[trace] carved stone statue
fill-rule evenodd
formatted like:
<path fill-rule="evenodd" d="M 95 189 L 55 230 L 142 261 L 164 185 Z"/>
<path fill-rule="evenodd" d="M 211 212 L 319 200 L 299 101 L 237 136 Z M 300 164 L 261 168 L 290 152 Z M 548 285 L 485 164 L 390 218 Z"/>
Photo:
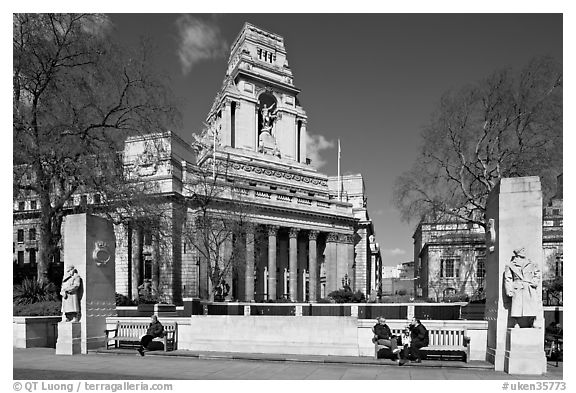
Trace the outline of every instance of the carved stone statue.
<path fill-rule="evenodd" d="M 495 247 L 494 245 L 496 241 L 495 222 L 494 218 L 490 218 L 487 223 L 486 233 L 486 242 L 488 247 L 488 251 L 491 253 L 494 252 Z"/>
<path fill-rule="evenodd" d="M 272 112 L 272 108 L 277 104 L 273 103 L 269 108 L 266 104 L 263 104 L 263 106 L 261 110 L 262 120 L 262 128 L 261 132 L 267 132 L 271 134 L 273 124 L 277 117 L 276 111 Z"/>
<path fill-rule="evenodd" d="M 536 265 L 525 256 L 525 249 L 521 248 L 513 251 L 513 255 L 510 262 L 505 265 L 504 280 L 506 295 L 512 298 L 511 310 L 510 315 L 515 321 L 515 327 L 533 327 L 534 320 L 538 312 L 542 306 L 540 298 L 537 293 L 540 280 L 540 271 Z"/>
<path fill-rule="evenodd" d="M 60 293 L 62 297 L 62 322 L 79 322 L 81 316 L 80 301 L 83 291 L 82 284 L 82 280 L 74 266 L 70 265 L 67 269 L 63 279 Z"/>

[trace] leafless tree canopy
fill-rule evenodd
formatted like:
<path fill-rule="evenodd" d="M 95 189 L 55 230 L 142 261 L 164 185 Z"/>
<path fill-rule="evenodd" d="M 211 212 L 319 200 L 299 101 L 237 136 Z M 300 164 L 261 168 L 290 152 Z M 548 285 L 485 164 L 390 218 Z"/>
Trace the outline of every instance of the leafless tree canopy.
<path fill-rule="evenodd" d="M 133 53 L 114 44 L 108 33 L 113 27 L 105 15 L 65 14 L 14 14 L 13 19 L 13 88 L 14 196 L 33 192 L 39 202 L 41 220 L 39 237 L 38 280 L 47 280 L 47 265 L 57 251 L 65 204 L 74 193 L 102 186 L 115 176 L 122 176 L 121 158 L 116 152 L 127 135 L 154 132 L 170 126 L 177 117 L 164 81 L 152 72 L 149 47 L 144 44 Z"/>
<path fill-rule="evenodd" d="M 553 192 L 556 176 L 562 172 L 562 66 L 550 58 L 534 58 L 520 73 L 508 69 L 496 72 L 480 82 L 444 94 L 431 120 L 422 132 L 423 144 L 413 168 L 399 177 L 396 182 L 394 201 L 405 220 L 428 218 L 457 218 L 483 225 L 486 199 L 489 193 L 502 177 L 541 176 L 546 198 Z"/>

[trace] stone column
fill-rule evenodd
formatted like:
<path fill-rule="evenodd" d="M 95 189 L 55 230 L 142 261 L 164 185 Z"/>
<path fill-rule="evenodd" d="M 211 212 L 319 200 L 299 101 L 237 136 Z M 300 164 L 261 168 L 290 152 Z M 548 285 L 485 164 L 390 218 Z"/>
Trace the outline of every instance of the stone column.
<path fill-rule="evenodd" d="M 300 238 L 297 243 L 298 254 L 297 259 L 297 267 L 298 275 L 297 292 L 298 296 L 297 301 L 306 301 L 306 278 L 303 272 L 305 272 L 307 268 L 308 260 L 308 253 L 306 249 L 308 245 L 306 241 L 302 241 L 305 239 Z"/>
<path fill-rule="evenodd" d="M 254 300 L 254 229 L 252 226 L 248 226 L 246 233 L 246 258 L 245 281 L 245 301 L 249 302 Z"/>
<path fill-rule="evenodd" d="M 345 235 L 345 241 L 347 253 L 347 272 L 350 283 L 351 288 L 354 292 L 356 290 L 355 286 L 355 268 L 354 263 L 355 265 L 354 250 L 354 235 Z"/>
<path fill-rule="evenodd" d="M 268 227 L 268 275 L 269 273 L 268 282 L 268 299 L 273 300 L 277 300 L 277 286 L 276 284 L 277 276 L 276 272 L 277 268 L 276 254 L 277 248 L 277 236 L 279 228 L 280 227 L 272 225 Z"/>
<path fill-rule="evenodd" d="M 132 241 L 131 264 L 132 271 L 131 274 L 131 291 L 132 299 L 136 300 L 139 296 L 138 286 L 140 285 L 141 275 L 141 268 L 143 241 L 143 232 L 141 227 L 137 223 L 132 229 Z"/>
<path fill-rule="evenodd" d="M 306 121 L 302 120 L 302 122 L 300 132 L 300 147 L 299 145 L 300 153 L 300 162 L 302 163 L 306 163 L 307 153 L 307 142 Z"/>
<path fill-rule="evenodd" d="M 153 236 L 153 244 L 152 267 L 151 277 L 152 293 L 157 296 L 160 283 L 160 260 L 161 256 L 159 234 L 155 233 Z"/>
<path fill-rule="evenodd" d="M 290 228 L 289 237 L 289 270 L 290 274 L 289 279 L 289 295 L 291 301 L 297 301 L 297 283 L 298 279 L 297 270 L 297 244 L 298 228 Z"/>
<path fill-rule="evenodd" d="M 485 318 L 488 322 L 487 349 L 487 360 L 493 364 L 496 371 L 504 371 L 510 373 L 540 375 L 546 372 L 546 359 L 544 351 L 544 324 L 543 317 L 541 275 L 536 289 L 528 292 L 527 284 L 523 284 L 525 289 L 517 289 L 525 292 L 522 296 L 524 310 L 530 299 L 534 300 L 533 310 L 528 310 L 527 315 L 535 315 L 534 327 L 514 327 L 516 320 L 511 317 L 512 298 L 507 295 L 504 283 L 504 274 L 515 252 L 524 249 L 523 264 L 529 260 L 535 265 L 535 269 L 542 271 L 542 195 L 539 177 L 522 177 L 520 178 L 503 178 L 490 193 L 486 207 L 486 216 L 489 228 L 486 237 L 486 274 L 485 291 L 486 295 Z M 522 274 L 530 270 L 530 266 L 518 270 Z"/>
<path fill-rule="evenodd" d="M 317 291 L 319 274 L 319 270 L 317 264 L 317 239 L 319 232 L 317 231 L 310 231 L 308 236 L 309 238 L 309 267 L 308 265 L 309 273 L 309 302 L 316 302 L 318 298 L 317 295 Z"/>
<path fill-rule="evenodd" d="M 326 295 L 330 294 L 329 293 L 338 289 L 337 276 L 337 246 L 338 234 L 334 233 L 328 233 L 326 241 L 326 250 L 325 252 L 326 256 L 325 260 L 326 278 Z"/>

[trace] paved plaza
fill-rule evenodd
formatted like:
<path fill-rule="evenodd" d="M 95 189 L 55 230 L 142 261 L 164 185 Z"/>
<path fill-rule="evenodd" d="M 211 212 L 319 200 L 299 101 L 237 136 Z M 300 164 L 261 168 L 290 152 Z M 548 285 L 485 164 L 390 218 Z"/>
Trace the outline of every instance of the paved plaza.
<path fill-rule="evenodd" d="M 145 357 L 138 356 L 135 351 L 126 350 L 106 353 L 92 352 L 87 355 L 63 356 L 56 356 L 54 349 L 49 348 L 13 349 L 13 379 L 18 380 L 51 380 L 56 379 L 99 380 L 276 380 L 372 380 L 376 379 L 397 380 L 561 380 L 563 376 L 562 362 L 557 368 L 554 362 L 549 362 L 547 375 L 541 376 L 532 376 L 510 375 L 492 370 L 483 362 L 472 362 L 468 364 L 459 362 L 427 360 L 420 364 L 407 364 L 402 367 L 387 359 L 376 360 L 367 358 L 319 356 L 273 355 L 218 353 L 178 351 L 165 353 L 160 351 L 148 353 Z"/>

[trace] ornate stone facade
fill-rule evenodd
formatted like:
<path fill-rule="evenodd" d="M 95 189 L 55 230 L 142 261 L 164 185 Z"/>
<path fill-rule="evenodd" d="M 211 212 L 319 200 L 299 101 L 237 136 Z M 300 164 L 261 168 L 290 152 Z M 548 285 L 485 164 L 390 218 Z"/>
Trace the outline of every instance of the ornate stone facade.
<path fill-rule="evenodd" d="M 246 23 L 232 47 L 226 74 L 207 117 L 207 129 L 194 139 L 200 142 L 193 147 L 171 132 L 128 138 L 124 148 L 124 164 L 132 180 L 142 185 L 146 193 L 157 196 L 159 217 L 154 225 L 128 225 L 115 228 L 118 241 L 116 263 L 116 292 L 135 298 L 145 280 L 166 300 L 176 302 L 186 297 L 211 298 L 218 261 L 230 259 L 234 263 L 223 279 L 231 287 L 226 299 L 263 301 L 287 298 L 293 301 L 315 301 L 349 282 L 352 289 L 369 294 L 375 285 L 373 257 L 368 238 L 375 231 L 367 213 L 364 183 L 361 175 L 343 176 L 342 192 L 338 193 L 336 178 L 326 176 L 311 166 L 307 154 L 307 114 L 297 99 L 300 91 L 294 84 L 282 37 Z M 230 222 L 242 223 L 242 230 L 219 240 L 210 258 L 202 241 L 202 216 L 198 198 L 212 181 L 212 190 L 218 190 L 214 203 L 205 210 L 214 217 L 228 217 Z"/>

